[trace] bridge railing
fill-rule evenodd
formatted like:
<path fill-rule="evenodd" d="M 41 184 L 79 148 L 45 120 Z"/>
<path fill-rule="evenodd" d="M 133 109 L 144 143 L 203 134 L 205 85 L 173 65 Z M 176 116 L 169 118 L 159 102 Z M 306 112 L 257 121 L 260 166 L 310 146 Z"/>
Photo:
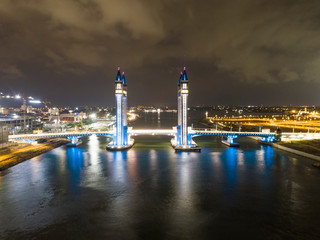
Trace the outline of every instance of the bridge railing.
<path fill-rule="evenodd" d="M 60 137 L 79 136 L 101 135 L 111 135 L 114 133 L 111 131 L 75 131 L 71 132 L 63 132 L 49 133 L 45 133 L 27 134 L 21 134 L 9 135 L 8 138 L 12 140 L 13 139 L 35 138 L 41 138 Z"/>
<path fill-rule="evenodd" d="M 192 128 L 194 129 L 190 129 L 189 133 L 199 135 L 208 135 L 206 134 L 213 135 L 233 135 L 252 136 L 259 136 L 263 137 L 268 136 L 273 136 L 277 134 L 274 132 L 261 132 L 257 131 L 253 132 L 241 131 L 234 131 L 218 130 L 214 128 Z"/>
<path fill-rule="evenodd" d="M 219 131 L 215 128 L 193 128 L 190 130 L 199 131 Z"/>
<path fill-rule="evenodd" d="M 134 136 L 137 135 L 172 135 L 176 133 L 176 131 L 172 129 L 133 129 L 127 132 Z"/>

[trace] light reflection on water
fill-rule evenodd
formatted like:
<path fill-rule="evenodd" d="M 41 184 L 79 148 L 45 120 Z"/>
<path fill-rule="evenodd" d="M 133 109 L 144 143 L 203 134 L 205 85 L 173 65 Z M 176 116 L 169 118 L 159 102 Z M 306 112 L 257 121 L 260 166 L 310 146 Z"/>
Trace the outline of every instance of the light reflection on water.
<path fill-rule="evenodd" d="M 260 239 L 307 237 L 314 238 L 319 236 L 318 227 L 320 210 L 316 207 L 320 199 L 320 190 L 318 186 L 320 179 L 318 169 L 312 168 L 310 161 L 297 157 L 294 161 L 292 156 L 276 150 L 269 146 L 259 146 L 254 141 L 243 140 L 239 149 L 225 147 L 215 138 L 198 139 L 199 143 L 205 145 L 201 153 L 175 153 L 169 144 L 167 138 L 160 139 L 140 138 L 136 146 L 130 150 L 121 152 L 106 152 L 105 147 L 105 138 L 94 136 L 83 140 L 83 146 L 76 148 L 62 147 L 20 164 L 2 173 L 0 179 L 0 237 L 22 239 L 40 236 L 50 238 L 69 235 L 77 239 L 92 238 L 145 239 L 177 239 L 181 238 L 200 239 L 210 239 L 214 236 L 233 238 L 241 236 L 256 237 L 258 233 Z"/>
<path fill-rule="evenodd" d="M 111 166 L 111 175 L 114 182 L 118 182 L 116 183 L 119 184 L 119 187 L 123 186 L 124 183 L 128 184 L 127 173 L 127 152 L 125 151 L 120 152 L 116 151 L 111 153 L 113 154 L 113 162 Z"/>

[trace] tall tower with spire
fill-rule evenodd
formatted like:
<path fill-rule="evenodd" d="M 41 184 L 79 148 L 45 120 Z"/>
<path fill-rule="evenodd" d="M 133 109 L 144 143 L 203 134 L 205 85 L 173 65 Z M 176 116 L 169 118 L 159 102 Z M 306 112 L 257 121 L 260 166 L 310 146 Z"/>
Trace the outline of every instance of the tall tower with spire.
<path fill-rule="evenodd" d="M 127 145 L 128 144 L 127 127 L 127 83 L 124 72 L 123 72 L 121 77 L 123 88 L 122 106 L 122 118 L 123 134 L 123 138 L 122 143 L 123 145 Z"/>
<path fill-rule="evenodd" d="M 185 66 L 183 70 L 184 71 L 180 74 L 180 78 L 178 82 L 178 116 L 177 137 L 177 146 L 186 146 L 192 144 L 188 142 L 188 133 L 187 112 L 187 100 L 189 92 L 188 85 L 188 80 Z"/>
<path fill-rule="evenodd" d="M 181 71 L 179 80 L 178 82 L 178 126 L 181 126 L 182 125 L 181 118 L 182 120 L 181 113 L 181 93 L 179 93 L 180 89 L 179 88 L 180 88 L 180 84 L 182 79 L 183 74 Z"/>
<path fill-rule="evenodd" d="M 109 150 L 122 150 L 132 146 L 129 142 L 128 138 L 127 115 L 127 82 L 124 73 L 120 74 L 120 68 L 118 68 L 118 70 L 115 82 L 115 89 L 116 111 L 116 129 L 113 138 L 113 142 L 112 144 L 107 146 L 108 151 Z"/>
<path fill-rule="evenodd" d="M 122 145 L 123 131 L 123 87 L 123 83 L 121 78 L 120 67 L 118 67 L 117 78 L 116 76 L 115 87 L 116 107 L 116 130 L 114 142 L 114 145 L 120 146 Z"/>

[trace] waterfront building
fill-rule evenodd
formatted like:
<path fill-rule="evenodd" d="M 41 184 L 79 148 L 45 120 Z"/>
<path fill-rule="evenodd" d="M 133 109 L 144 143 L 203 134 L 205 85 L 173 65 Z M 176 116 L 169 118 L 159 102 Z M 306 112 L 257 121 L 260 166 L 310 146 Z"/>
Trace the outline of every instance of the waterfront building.
<path fill-rule="evenodd" d="M 1 124 L 0 122 L 0 148 L 7 147 L 8 145 L 8 126 L 4 124 Z"/>

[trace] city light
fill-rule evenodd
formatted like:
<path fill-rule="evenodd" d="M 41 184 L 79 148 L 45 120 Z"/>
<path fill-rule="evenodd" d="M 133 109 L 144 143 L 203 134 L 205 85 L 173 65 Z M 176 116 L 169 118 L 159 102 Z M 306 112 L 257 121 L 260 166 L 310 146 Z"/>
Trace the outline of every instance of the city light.
<path fill-rule="evenodd" d="M 320 69 L 320 30 L 317 26 L 320 22 L 320 1 L 257 1 L 253 0 L 233 1 L 137 1 L 71 0 L 67 1 L 13 0 L 0 0 L 0 84 L 2 89 L 0 95 L 0 239 L 88 239 L 236 239 L 320 239 L 320 93 Z"/>
<path fill-rule="evenodd" d="M 137 114 L 133 113 L 127 113 L 128 117 L 128 121 L 132 121 L 136 119 L 137 118 Z"/>
<path fill-rule="evenodd" d="M 98 116 L 94 113 L 93 113 L 89 115 L 89 118 L 94 119 L 98 118 L 96 117 Z"/>
<path fill-rule="evenodd" d="M 42 102 L 39 100 L 29 100 L 29 104 L 30 103 L 40 104 Z"/>

